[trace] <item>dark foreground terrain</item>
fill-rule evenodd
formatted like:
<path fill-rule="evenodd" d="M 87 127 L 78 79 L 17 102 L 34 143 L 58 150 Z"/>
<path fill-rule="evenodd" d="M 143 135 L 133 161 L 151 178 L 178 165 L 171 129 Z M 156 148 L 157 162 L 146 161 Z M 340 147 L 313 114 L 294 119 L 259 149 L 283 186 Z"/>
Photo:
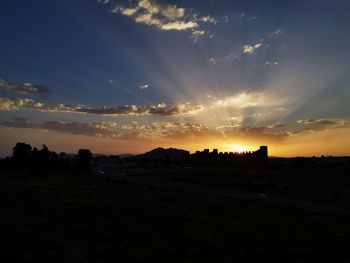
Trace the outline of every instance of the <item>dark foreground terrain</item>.
<path fill-rule="evenodd" d="M 129 171 L 131 180 L 110 177 L 62 176 L 30 177 L 19 174 L 0 174 L 0 253 L 2 262 L 182 262 L 350 262 L 350 217 L 346 210 L 348 202 L 344 201 L 341 209 L 330 212 L 326 209 L 313 211 L 297 205 L 277 204 L 263 198 L 236 198 L 235 195 L 221 194 L 218 188 L 212 191 L 199 191 L 204 188 L 183 187 L 187 191 L 182 191 L 179 183 L 183 178 L 167 172 L 168 178 L 164 181 L 157 181 L 156 176 L 147 183 L 143 183 L 145 178 L 137 178 L 137 172 Z M 231 184 L 240 193 L 247 188 L 258 187 L 260 191 L 265 189 L 277 194 L 286 190 L 293 192 L 296 187 L 287 181 L 273 186 L 271 177 L 267 182 L 271 185 L 259 185 L 259 180 L 246 178 L 251 183 L 239 184 L 234 178 L 222 192 L 226 193 Z M 205 176 L 200 181 L 194 173 L 188 182 L 191 186 L 199 181 L 210 182 L 210 176 Z M 334 186 L 330 185 L 330 194 L 334 194 Z M 292 198 L 296 193 L 291 193 L 288 198 Z M 323 189 L 315 189 L 315 194 Z"/>

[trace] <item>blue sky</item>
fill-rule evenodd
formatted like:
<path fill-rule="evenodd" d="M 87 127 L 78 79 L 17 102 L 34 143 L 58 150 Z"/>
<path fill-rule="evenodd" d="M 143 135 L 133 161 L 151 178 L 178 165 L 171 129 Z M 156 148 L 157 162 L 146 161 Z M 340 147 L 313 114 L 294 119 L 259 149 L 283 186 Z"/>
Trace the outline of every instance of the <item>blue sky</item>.
<path fill-rule="evenodd" d="M 350 109 L 348 102 L 350 96 L 349 81 L 350 52 L 349 15 L 350 5 L 348 1 L 203 1 L 99 0 L 58 0 L 38 1 L 3 1 L 0 5 L 0 27 L 2 38 L 0 45 L 0 124 L 2 156 L 10 153 L 13 142 L 25 139 L 34 144 L 39 142 L 33 137 L 45 131 L 45 143 L 63 151 L 71 151 L 72 141 L 91 142 L 92 150 L 108 153 L 137 151 L 136 145 L 141 145 L 139 151 L 159 145 L 195 148 L 206 142 L 213 147 L 217 144 L 228 150 L 238 144 L 252 145 L 273 144 L 280 149 L 297 145 L 307 137 L 310 143 L 316 143 L 326 132 L 335 135 L 349 128 Z M 276 150 L 276 154 L 321 154 L 325 149 L 320 146 L 306 153 L 304 144 L 287 152 Z M 329 148 L 336 154 L 350 154 L 339 146 L 341 142 L 330 142 Z M 65 136 L 66 144 L 56 145 L 53 138 L 59 134 Z M 338 134 L 346 143 L 350 140 L 347 136 Z M 126 140 L 134 147 L 124 145 Z"/>

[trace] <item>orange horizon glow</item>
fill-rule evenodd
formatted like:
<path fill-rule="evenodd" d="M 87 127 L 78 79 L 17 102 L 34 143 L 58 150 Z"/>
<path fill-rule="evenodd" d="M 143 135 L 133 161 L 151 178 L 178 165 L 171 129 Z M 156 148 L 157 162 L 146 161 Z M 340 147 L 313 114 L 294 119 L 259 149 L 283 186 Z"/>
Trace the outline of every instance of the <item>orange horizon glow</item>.
<path fill-rule="evenodd" d="M 81 148 L 89 148 L 93 153 L 104 154 L 123 154 L 127 153 L 134 154 L 138 154 L 146 152 L 158 147 L 168 148 L 172 147 L 187 150 L 193 153 L 198 150 L 210 149 L 210 151 L 217 149 L 221 152 L 248 151 L 257 151 L 261 145 L 267 145 L 269 156 L 282 157 L 292 157 L 305 156 L 307 157 L 327 155 L 338 156 L 350 156 L 350 148 L 345 146 L 350 144 L 349 133 L 349 129 L 339 129 L 312 133 L 299 137 L 294 137 L 282 142 L 275 142 L 247 140 L 239 140 L 235 141 L 220 139 L 182 140 L 152 141 L 123 141 L 106 138 L 91 137 L 49 132 L 45 131 L 33 131 L 17 129 L 7 129 L 1 128 L 2 137 L 0 139 L 2 145 L 6 144 L 6 148 L 2 147 L 1 157 L 10 156 L 12 153 L 12 149 L 17 142 L 25 142 L 40 148 L 42 144 L 46 144 L 50 150 L 58 152 L 76 153 Z"/>

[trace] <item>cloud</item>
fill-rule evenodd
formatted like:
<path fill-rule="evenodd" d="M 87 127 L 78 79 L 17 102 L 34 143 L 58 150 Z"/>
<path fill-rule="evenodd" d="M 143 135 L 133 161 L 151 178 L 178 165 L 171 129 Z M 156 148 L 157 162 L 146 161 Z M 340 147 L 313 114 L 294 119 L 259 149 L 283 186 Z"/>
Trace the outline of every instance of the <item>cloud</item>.
<path fill-rule="evenodd" d="M 284 131 L 274 131 L 268 126 L 254 126 L 252 127 L 243 127 L 238 130 L 238 132 L 236 132 L 237 136 L 244 137 L 252 139 L 266 140 L 269 141 L 282 141 L 286 139 L 289 135 L 289 133 Z"/>
<path fill-rule="evenodd" d="M 216 24 L 220 21 L 217 20 L 213 17 L 209 15 L 208 16 L 204 16 L 199 19 L 200 21 L 208 23 Z"/>
<path fill-rule="evenodd" d="M 184 22 L 186 21 L 173 21 L 175 22 L 171 22 L 163 24 L 162 24 L 160 28 L 167 31 L 171 30 L 186 31 L 186 30 L 196 28 L 200 26 L 195 22 L 191 21 Z M 201 30 L 200 32 L 202 32 Z"/>
<path fill-rule="evenodd" d="M 39 122 L 30 122 L 25 119 L 18 120 L 17 118 L 11 121 L 0 122 L 0 127 L 26 129 L 36 129 L 76 135 L 80 135 L 96 137 L 103 137 L 115 139 L 132 140 L 138 139 L 161 140 L 168 138 L 187 138 L 194 137 L 207 129 L 206 126 L 198 124 L 170 122 L 156 122 L 148 124 L 145 124 L 134 122 L 122 125 L 112 122 L 79 123 L 75 122 L 49 121 Z"/>
<path fill-rule="evenodd" d="M 232 96 L 228 96 L 224 98 L 218 99 L 214 99 L 211 104 L 212 107 L 233 107 L 241 109 L 249 107 L 272 106 L 279 105 L 283 103 L 285 101 L 281 98 L 278 98 L 262 92 L 251 92 L 249 93 L 243 92 Z"/>
<path fill-rule="evenodd" d="M 209 62 L 210 63 L 216 65 L 214 64 L 229 63 L 233 61 L 241 59 L 240 58 L 240 57 L 232 53 L 230 54 L 229 54 L 223 57 L 217 58 L 215 58 L 213 57 L 208 60 Z"/>
<path fill-rule="evenodd" d="M 222 18 L 225 23 L 228 23 L 230 20 L 231 19 L 227 16 L 223 16 Z"/>
<path fill-rule="evenodd" d="M 142 14 L 135 17 L 135 22 L 144 24 L 152 26 L 156 26 L 160 28 L 162 27 L 162 23 L 161 20 L 153 16 L 153 14 L 149 13 L 144 13 L 146 14 Z"/>
<path fill-rule="evenodd" d="M 230 54 L 226 56 L 223 60 L 226 62 L 231 62 L 231 61 L 239 59 L 239 56 L 238 56 L 234 54 Z"/>
<path fill-rule="evenodd" d="M 207 61 L 210 61 L 208 62 L 214 65 L 216 65 L 216 63 L 217 63 L 215 58 L 211 58 Z"/>
<path fill-rule="evenodd" d="M 194 43 L 196 43 L 200 37 L 205 35 L 206 31 L 200 28 L 202 24 L 211 24 L 216 25 L 220 21 L 209 15 L 202 16 L 190 10 L 158 0 L 139 0 L 135 1 L 129 1 L 129 5 L 127 6 L 119 4 L 111 9 L 110 12 L 130 17 L 137 23 L 156 27 L 163 31 L 190 31 Z M 105 4 L 111 4 L 114 2 L 110 1 Z M 212 34 L 208 37 L 213 38 Z"/>
<path fill-rule="evenodd" d="M 226 130 L 235 129 L 241 126 L 237 124 L 233 125 L 223 125 L 215 127 L 216 130 Z"/>
<path fill-rule="evenodd" d="M 139 87 L 139 90 L 145 90 L 150 88 L 150 85 L 149 84 L 145 84 L 143 85 L 139 85 L 138 89 Z"/>
<path fill-rule="evenodd" d="M 24 129 L 33 129 L 80 135 L 95 137 L 100 137 L 127 140 L 137 140 L 142 139 L 158 141 L 162 141 L 168 139 L 179 139 L 183 140 L 190 139 L 201 139 L 210 137 L 221 138 L 230 138 L 235 139 L 238 137 L 244 138 L 249 137 L 274 139 L 273 140 L 285 138 L 287 134 L 278 134 L 268 133 L 266 127 L 249 127 L 237 129 L 232 129 L 232 127 L 221 127 L 217 129 L 209 127 L 203 124 L 179 122 L 164 122 L 142 123 L 133 122 L 122 125 L 112 122 L 101 122 L 87 123 L 71 122 L 55 121 L 31 122 L 24 119 L 15 119 L 11 121 L 0 122 L 0 127 Z"/>
<path fill-rule="evenodd" d="M 16 110 L 18 108 L 15 102 L 15 101 L 9 99 L 4 97 L 0 97 L 0 110 L 5 111 L 12 110 Z"/>
<path fill-rule="evenodd" d="M 155 14 L 161 14 L 165 17 L 172 19 L 180 18 L 184 16 L 185 14 L 185 9 L 183 8 L 179 8 L 175 5 L 173 5 L 165 3 L 161 3 L 154 0 L 140 0 L 138 3 L 138 7 L 146 10 L 150 13 Z"/>
<path fill-rule="evenodd" d="M 241 126 L 237 124 L 224 125 L 213 127 L 200 123 L 178 122 L 160 122 L 144 123 L 132 122 L 124 124 L 118 124 L 115 122 L 98 122 L 86 123 L 55 121 L 31 122 L 24 118 L 15 118 L 11 121 L 6 121 L 0 122 L 0 127 L 8 128 L 29 129 L 34 129 L 79 135 L 126 140 L 136 140 L 141 139 L 159 141 L 170 139 L 192 140 L 197 139 L 230 139 L 234 140 L 241 139 L 247 139 L 255 141 L 274 142 L 280 142 L 292 137 L 304 135 L 311 131 L 316 132 L 327 129 L 342 128 L 349 127 L 349 121 L 343 120 L 315 121 L 326 125 L 321 129 L 314 129 L 309 127 L 299 130 L 289 130 L 287 125 L 278 123 L 269 125 L 247 126 Z M 310 121 L 306 121 L 306 125 L 310 125 Z"/>
<path fill-rule="evenodd" d="M 279 128 L 283 128 L 287 126 L 286 124 L 277 123 L 273 125 L 269 125 L 266 127 L 272 129 Z"/>
<path fill-rule="evenodd" d="M 131 137 L 131 135 L 139 139 L 150 139 L 157 140 L 182 138 L 180 139 L 191 138 L 196 138 L 201 136 L 201 134 L 208 131 L 208 127 L 205 125 L 192 123 L 170 122 L 156 122 L 148 124 L 134 122 L 121 126 L 122 133 L 126 136 Z"/>
<path fill-rule="evenodd" d="M 241 126 L 243 122 L 242 120 L 241 125 L 235 124 L 220 126 L 216 127 L 216 129 L 220 130 L 225 138 L 246 138 L 254 140 L 278 141 L 282 141 L 288 139 L 288 137 L 302 136 L 311 132 L 320 132 L 325 130 L 334 129 L 338 129 L 350 127 L 350 120 L 332 119 L 333 120 L 325 119 L 320 119 L 316 120 L 310 119 L 297 121 L 300 124 L 306 125 L 300 129 L 297 129 L 286 124 L 277 123 L 268 125 L 249 125 Z"/>
<path fill-rule="evenodd" d="M 262 43 L 258 43 L 254 45 L 252 45 L 248 44 L 244 45 L 242 49 L 243 49 L 243 53 L 250 55 L 254 54 L 255 51 L 261 47 L 262 47 Z"/>
<path fill-rule="evenodd" d="M 278 29 L 269 34 L 270 37 L 274 37 L 277 36 L 275 37 L 283 35 L 285 31 L 282 29 Z"/>
<path fill-rule="evenodd" d="M 191 38 L 192 38 L 194 43 L 197 43 L 198 39 L 202 36 L 205 35 L 206 32 L 202 30 L 196 30 L 192 32 L 192 34 Z"/>
<path fill-rule="evenodd" d="M 24 108 L 33 109 L 43 112 L 55 112 L 89 114 L 105 116 L 117 116 L 121 115 L 138 116 L 180 117 L 184 117 L 195 116 L 200 118 L 203 115 L 214 113 L 240 111 L 244 109 L 263 108 L 270 107 L 270 114 L 281 111 L 271 109 L 271 107 L 278 108 L 286 102 L 286 98 L 277 97 L 267 93 L 261 92 L 244 92 L 224 97 L 209 95 L 206 96 L 201 103 L 197 102 L 176 103 L 168 104 L 163 103 L 144 105 L 119 105 L 111 107 L 91 107 L 83 105 L 52 104 L 48 104 L 28 98 L 21 98 L 13 99 L 0 96 L 0 111 L 17 111 Z M 139 85 L 139 90 L 146 90 L 150 87 L 149 84 Z"/>
<path fill-rule="evenodd" d="M 61 104 L 53 105 L 46 105 L 40 102 L 35 102 L 34 100 L 25 98 L 26 99 L 18 99 L 12 100 L 4 97 L 0 97 L 0 110 L 18 110 L 21 108 L 32 108 L 40 111 L 53 112 L 60 112 L 83 113 L 101 115 L 151 115 L 169 117 L 176 117 L 196 114 L 204 109 L 203 105 L 192 103 L 180 103 L 172 105 L 167 105 L 163 103 L 156 105 L 147 105 L 143 106 L 129 105 L 125 105 L 114 107 L 92 108 L 81 105 L 73 106 Z"/>
<path fill-rule="evenodd" d="M 264 66 L 269 66 L 278 65 L 279 63 L 275 61 L 275 62 L 266 61 L 264 64 Z"/>
<path fill-rule="evenodd" d="M 283 33 L 283 30 L 281 29 L 277 29 L 274 33 L 274 34 L 279 35 Z"/>
<path fill-rule="evenodd" d="M 123 15 L 128 16 L 133 18 L 135 22 L 151 26 L 155 26 L 162 30 L 167 31 L 174 30 L 181 31 L 185 31 L 199 27 L 193 16 L 189 16 L 185 17 L 186 11 L 184 8 L 181 8 L 174 5 L 163 2 L 152 0 L 139 0 L 135 6 L 131 7 L 118 6 L 111 10 L 112 13 L 118 13 Z"/>
<path fill-rule="evenodd" d="M 160 13 L 164 16 L 170 19 L 175 19 L 184 17 L 186 12 L 184 8 L 180 8 L 175 5 L 173 5 L 163 2 L 158 2 L 154 0 L 143 0 L 139 2 L 139 6 L 141 7 L 140 5 L 142 2 L 149 6 L 149 3 L 151 3 L 151 7 L 158 9 L 158 13 Z"/>
<path fill-rule="evenodd" d="M 126 8 L 120 7 L 115 9 L 114 10 L 113 8 L 112 13 L 118 13 L 118 11 L 122 14 L 126 16 L 132 16 L 138 12 L 139 8 Z"/>
<path fill-rule="evenodd" d="M 182 104 L 171 105 L 169 106 L 163 103 L 162 104 L 154 105 L 141 106 L 129 105 L 121 106 L 110 108 L 102 108 L 98 109 L 94 108 L 76 108 L 72 110 L 67 110 L 73 112 L 93 114 L 102 115 L 150 115 L 168 117 L 176 117 L 195 114 L 204 109 L 202 105 L 188 103 Z M 53 111 L 57 111 L 54 108 Z M 57 110 L 60 111 L 60 109 Z"/>
<path fill-rule="evenodd" d="M 323 119 L 305 119 L 303 120 L 298 120 L 297 123 L 307 125 L 315 124 L 319 124 L 326 125 L 333 124 L 334 122 L 333 120 Z"/>
<path fill-rule="evenodd" d="M 318 131 L 328 129 L 332 129 L 348 127 L 350 126 L 350 122 L 349 120 L 339 119 L 305 119 L 301 120 L 296 121 L 298 122 L 296 123 L 301 124 L 306 128 L 303 128 L 307 131 Z"/>
<path fill-rule="evenodd" d="M 34 107 L 35 103 L 34 100 L 26 98 L 24 99 L 18 99 L 12 100 L 8 98 L 4 97 L 0 97 L 0 110 L 3 111 L 8 111 L 17 110 L 22 107 Z"/>
<path fill-rule="evenodd" d="M 107 4 L 111 2 L 111 0 L 97 0 L 97 2 L 103 4 Z"/>
<path fill-rule="evenodd" d="M 35 129 L 51 131 L 63 133 L 67 133 L 77 135 L 81 135 L 99 137 L 119 137 L 118 133 L 112 130 L 116 125 L 116 123 L 109 122 L 89 123 L 66 122 L 58 121 L 33 122 L 30 122 L 25 119 L 21 120 L 17 120 L 2 122 L 0 124 L 1 127 L 13 128 L 30 129 Z"/>
<path fill-rule="evenodd" d="M 19 93 L 30 94 L 37 94 L 35 93 L 42 94 L 46 94 L 50 93 L 50 90 L 44 85 L 35 85 L 31 83 L 23 83 L 17 84 L 13 83 L 0 79 L 0 88 L 6 89 L 7 90 L 14 91 Z"/>

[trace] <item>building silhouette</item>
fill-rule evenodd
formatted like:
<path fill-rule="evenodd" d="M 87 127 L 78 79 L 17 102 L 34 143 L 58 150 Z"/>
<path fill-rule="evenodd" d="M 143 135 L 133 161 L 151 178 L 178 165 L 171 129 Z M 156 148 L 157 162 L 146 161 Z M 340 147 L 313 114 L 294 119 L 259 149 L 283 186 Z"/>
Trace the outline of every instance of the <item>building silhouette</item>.
<path fill-rule="evenodd" d="M 268 146 L 260 146 L 259 150 L 254 151 L 238 152 L 220 152 L 217 148 L 211 151 L 207 148 L 202 151 L 197 151 L 191 155 L 189 151 L 171 148 L 167 149 L 157 148 L 149 152 L 136 156 L 125 159 L 123 160 L 130 163 L 139 163 L 150 166 L 164 165 L 201 166 L 224 166 L 262 169 L 266 168 L 268 164 Z"/>
<path fill-rule="evenodd" d="M 259 169 L 267 167 L 268 161 L 268 146 L 261 146 L 257 151 L 235 152 L 219 152 L 218 149 L 214 149 L 211 153 L 209 149 L 204 149 L 204 151 L 197 151 L 189 157 L 194 164 L 201 165 L 211 164 L 224 165 L 252 166 Z"/>

